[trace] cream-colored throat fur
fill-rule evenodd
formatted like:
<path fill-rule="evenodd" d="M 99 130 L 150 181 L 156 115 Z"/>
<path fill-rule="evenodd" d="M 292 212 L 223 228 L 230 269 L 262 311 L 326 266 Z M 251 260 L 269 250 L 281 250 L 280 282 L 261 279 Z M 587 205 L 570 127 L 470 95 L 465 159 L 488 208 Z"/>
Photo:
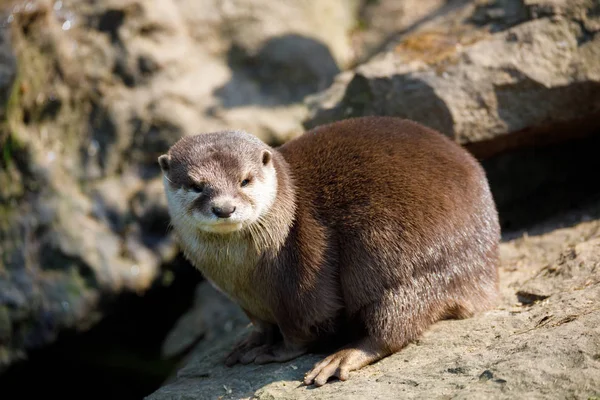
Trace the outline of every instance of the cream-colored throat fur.
<path fill-rule="evenodd" d="M 172 224 L 183 252 L 188 260 L 212 283 L 234 301 L 249 312 L 262 320 L 274 322 L 272 313 L 263 300 L 264 296 L 263 290 L 252 278 L 260 254 L 249 232 L 245 229 L 227 234 L 205 232 L 200 230 L 191 216 L 182 211 L 180 199 L 181 195 L 169 188 L 165 181 L 165 187 Z"/>
<path fill-rule="evenodd" d="M 250 239 L 243 238 L 241 234 L 235 233 L 227 235 L 217 234 L 213 235 L 202 233 L 195 235 L 189 231 L 184 234 L 178 233 L 186 256 L 203 274 L 210 281 L 234 301 L 249 312 L 259 318 L 266 321 L 275 322 L 271 310 L 260 300 L 264 298 L 261 288 L 252 278 L 259 256 L 257 251 Z M 209 236 L 216 236 L 210 239 Z"/>

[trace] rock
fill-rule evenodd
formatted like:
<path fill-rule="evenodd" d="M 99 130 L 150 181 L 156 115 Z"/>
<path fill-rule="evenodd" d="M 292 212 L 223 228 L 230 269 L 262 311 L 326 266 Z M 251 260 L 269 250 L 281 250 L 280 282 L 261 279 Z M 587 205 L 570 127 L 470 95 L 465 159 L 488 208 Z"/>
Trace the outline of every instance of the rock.
<path fill-rule="evenodd" d="M 0 116 L 5 117 L 0 127 L 0 254 L 0 370 L 34 349 L 52 343 L 63 330 L 85 330 L 102 319 L 117 295 L 130 292 L 143 294 L 171 272 L 167 268 L 179 251 L 168 230 L 169 219 L 156 158 L 182 136 L 210 130 L 233 128 L 250 130 L 270 142 L 280 142 L 302 129 L 301 121 L 306 115 L 304 96 L 327 88 L 337 73 L 351 62 L 352 51 L 348 33 L 354 25 L 359 1 L 243 1 L 105 0 L 93 2 L 30 0 L 2 3 L 0 46 Z"/>
<path fill-rule="evenodd" d="M 358 16 L 358 25 L 352 33 L 353 50 L 355 55 L 352 65 L 363 63 L 404 32 L 409 31 L 420 24 L 436 15 L 443 13 L 452 5 L 441 0 L 406 0 L 402 1 L 388 0 L 379 0 L 377 1 L 363 1 Z"/>
<path fill-rule="evenodd" d="M 548 226 L 533 227 L 530 232 L 501 244 L 501 304 L 495 309 L 470 319 L 438 322 L 418 340 L 398 353 L 352 374 L 347 382 L 334 381 L 318 389 L 304 387 L 301 383 L 304 374 L 322 355 L 308 355 L 286 363 L 225 367 L 222 360 L 242 328 L 226 334 L 221 329 L 209 345 L 199 345 L 187 363 L 172 381 L 146 398 L 152 400 L 171 399 L 248 398 L 269 399 L 390 398 L 434 398 L 447 397 L 467 399 L 485 398 L 498 399 L 509 397 L 530 398 L 561 397 L 590 398 L 599 394 L 600 380 L 600 268 L 600 207 L 576 216 L 578 222 L 572 226 L 548 231 Z M 522 304 L 516 293 L 530 291 L 548 296 L 538 301 Z M 572 221 L 575 216 L 569 216 L 564 219 Z"/>
<path fill-rule="evenodd" d="M 86 330 L 103 318 L 106 306 L 120 292 L 145 292 L 161 275 L 160 266 L 174 257 L 174 244 L 163 234 L 160 241 L 144 244 L 145 235 L 126 227 L 135 226 L 131 221 L 125 224 L 123 231 L 112 230 L 114 226 L 102 220 L 92 201 L 66 180 L 54 177 L 44 182 L 46 188 L 39 198 L 33 198 L 14 207 L 2 207 L 5 225 L 0 228 L 0 248 L 2 255 L 0 266 L 0 306 L 6 318 L 0 318 L 0 330 L 5 337 L 0 342 L 0 369 L 17 360 L 26 356 L 27 352 L 53 342 L 62 330 Z M 163 250 L 166 245 L 171 252 Z"/>
<path fill-rule="evenodd" d="M 10 94 L 16 74 L 16 61 L 10 44 L 9 33 L 7 26 L 0 26 L 0 94 L 2 95 L 0 98 L 0 118 L 4 118 L 5 114 L 5 106 L 9 98 Z"/>
<path fill-rule="evenodd" d="M 227 335 L 249 324 L 249 320 L 239 307 L 233 303 L 223 294 L 205 280 L 197 287 L 194 305 L 187 313 L 182 316 L 166 338 L 162 350 L 163 356 L 172 357 L 182 353 L 187 350 L 200 339 L 202 339 L 197 348 L 209 349 L 221 340 L 223 335 Z"/>
<path fill-rule="evenodd" d="M 473 4 L 430 21 L 401 37 L 399 41 L 367 63 L 356 68 L 353 74 L 346 73 L 329 90 L 309 98 L 311 113 L 305 124 L 307 128 L 341 118 L 365 115 L 396 115 L 416 120 L 441 131 L 469 147 L 477 155 L 483 157 L 531 142 L 542 143 L 541 137 L 572 137 L 597 131 L 600 124 L 600 68 L 597 61 L 600 57 L 600 40 L 597 11 L 593 2 L 581 0 L 566 7 L 566 2 L 557 2 L 552 15 L 511 26 L 522 19 L 522 14 L 532 10 L 533 4 L 525 10 L 511 12 L 507 28 L 491 34 L 489 26 L 470 25 L 459 22 L 475 16 L 477 9 Z M 490 139 L 510 137 L 504 144 L 487 145 Z M 565 132 L 565 126 L 576 126 L 576 132 Z M 493 2 L 510 6 L 515 1 Z M 533 3 L 540 7 L 541 0 Z"/>
<path fill-rule="evenodd" d="M 338 71 L 349 62 L 351 51 L 347 33 L 354 22 L 355 2 L 340 1 L 320 2 L 214 1 L 205 2 L 161 0 L 102 1 L 93 6 L 85 6 L 77 2 L 63 2 L 63 6 L 92 23 L 74 29 L 73 35 L 81 49 L 72 56 L 85 59 L 89 53 L 106 54 L 106 70 L 101 74 L 110 80 L 100 89 L 109 96 L 101 105 L 103 120 L 108 120 L 116 131 L 117 141 L 98 144 L 111 148 L 104 153 L 120 155 L 127 150 L 134 161 L 155 163 L 156 157 L 181 136 L 204 131 L 235 127 L 252 131 L 265 140 L 282 141 L 291 133 L 301 131 L 301 121 L 307 112 L 301 101 L 305 95 L 327 88 Z M 85 74 L 98 76 L 97 66 L 95 62 Z M 116 75 L 111 76 L 110 68 L 115 68 Z"/>

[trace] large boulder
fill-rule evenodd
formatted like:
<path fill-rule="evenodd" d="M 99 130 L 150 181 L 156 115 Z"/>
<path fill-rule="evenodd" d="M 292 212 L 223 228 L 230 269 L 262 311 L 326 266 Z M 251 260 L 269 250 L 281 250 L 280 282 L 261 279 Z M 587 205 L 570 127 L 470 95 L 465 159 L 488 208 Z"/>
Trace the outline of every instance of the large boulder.
<path fill-rule="evenodd" d="M 435 17 L 406 33 L 367 63 L 340 75 L 330 89 L 310 98 L 311 115 L 304 125 L 308 127 L 343 118 L 364 115 L 394 115 L 413 119 L 439 130 L 472 149 L 478 156 L 489 157 L 497 152 L 529 143 L 568 138 L 597 131 L 600 125 L 600 49 L 600 13 L 596 2 L 591 0 L 565 1 L 504 1 L 468 3 Z"/>
<path fill-rule="evenodd" d="M 303 96 L 328 88 L 336 74 L 350 63 L 352 54 L 348 33 L 354 23 L 359 1 L 178 1 L 172 0 L 14 1 L 0 3 L 2 33 L 0 42 L 0 186 L 0 370 L 33 349 L 52 343 L 63 330 L 85 330 L 103 318 L 107 309 L 120 293 L 143 293 L 168 281 L 178 249 L 168 232 L 169 221 L 156 158 L 182 136 L 216 129 L 233 128 L 250 130 L 269 142 L 279 142 L 301 129 L 306 112 Z"/>

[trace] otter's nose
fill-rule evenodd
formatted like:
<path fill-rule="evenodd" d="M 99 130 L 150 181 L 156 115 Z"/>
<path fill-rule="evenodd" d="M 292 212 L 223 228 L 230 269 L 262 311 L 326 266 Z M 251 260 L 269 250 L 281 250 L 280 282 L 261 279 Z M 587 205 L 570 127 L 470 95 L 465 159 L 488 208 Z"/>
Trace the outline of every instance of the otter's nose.
<path fill-rule="evenodd" d="M 228 218 L 233 214 L 236 209 L 236 207 L 232 205 L 226 205 L 224 206 L 218 207 L 214 207 L 212 208 L 212 212 L 219 218 Z"/>

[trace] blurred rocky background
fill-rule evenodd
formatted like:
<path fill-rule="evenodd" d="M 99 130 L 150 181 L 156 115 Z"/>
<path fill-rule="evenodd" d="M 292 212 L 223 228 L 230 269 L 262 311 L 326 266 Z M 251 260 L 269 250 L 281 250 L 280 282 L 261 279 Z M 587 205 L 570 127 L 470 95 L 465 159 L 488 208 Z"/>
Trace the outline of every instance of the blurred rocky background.
<path fill-rule="evenodd" d="M 393 399 L 402 390 L 408 396 L 519 397 L 552 395 L 585 399 L 600 395 L 600 254 L 598 221 L 600 217 L 600 0 L 49 0 L 0 2 L 0 398 L 27 397 L 38 390 L 68 398 L 176 398 L 289 398 L 338 396 L 364 398 L 366 392 Z M 502 269 L 504 301 L 500 309 L 479 319 L 442 324 L 410 354 L 421 362 L 410 366 L 404 353 L 357 373 L 357 380 L 315 391 L 298 388 L 296 382 L 313 359 L 307 356 L 289 365 L 221 370 L 219 362 L 224 347 L 247 321 L 230 304 L 203 284 L 201 275 L 183 260 L 171 235 L 156 158 L 181 136 L 225 128 L 246 129 L 275 146 L 318 124 L 360 115 L 394 115 L 413 119 L 443 132 L 468 148 L 485 166 L 499 210 L 504 234 Z M 440 362 L 435 370 L 424 362 L 423 351 Z M 88 386 L 84 395 L 76 384 Z M 542 362 L 552 367 L 535 370 Z"/>

